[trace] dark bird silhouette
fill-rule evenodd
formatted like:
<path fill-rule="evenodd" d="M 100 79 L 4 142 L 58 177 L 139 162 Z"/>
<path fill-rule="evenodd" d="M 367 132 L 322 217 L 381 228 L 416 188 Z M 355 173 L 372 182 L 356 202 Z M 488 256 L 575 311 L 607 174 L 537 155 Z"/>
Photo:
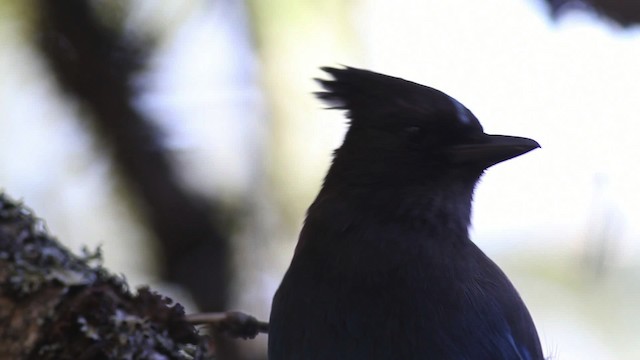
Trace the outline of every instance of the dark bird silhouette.
<path fill-rule="evenodd" d="M 269 333 L 269 360 L 326 359 L 542 360 L 543 355 L 535 326 L 525 305 L 505 274 L 470 240 L 468 232 L 474 186 L 486 168 L 539 147 L 537 142 L 526 138 L 485 134 L 476 117 L 462 104 L 440 91 L 405 80 L 355 68 L 322 68 L 334 79 L 318 81 L 326 91 L 316 94 L 333 108 L 347 110 L 350 126 L 341 147 L 337 149 L 320 193 L 309 209 L 291 264 L 273 300 Z"/>

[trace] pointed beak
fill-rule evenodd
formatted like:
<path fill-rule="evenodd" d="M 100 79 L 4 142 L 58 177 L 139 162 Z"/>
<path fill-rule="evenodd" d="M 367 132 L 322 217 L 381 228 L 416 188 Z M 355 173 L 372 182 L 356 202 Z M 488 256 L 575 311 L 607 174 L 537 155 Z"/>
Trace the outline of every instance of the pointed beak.
<path fill-rule="evenodd" d="M 468 164 L 466 165 L 476 164 L 487 168 L 501 162 L 518 156 L 540 147 L 538 143 L 532 139 L 521 137 L 497 135 L 485 135 L 473 142 L 451 146 L 447 151 L 450 159 L 454 164 Z"/>

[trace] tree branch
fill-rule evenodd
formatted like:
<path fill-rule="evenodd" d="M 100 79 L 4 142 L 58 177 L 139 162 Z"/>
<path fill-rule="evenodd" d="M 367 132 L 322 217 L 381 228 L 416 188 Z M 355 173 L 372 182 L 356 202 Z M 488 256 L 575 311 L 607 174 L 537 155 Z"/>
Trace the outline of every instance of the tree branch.
<path fill-rule="evenodd" d="M 111 274 L 101 266 L 101 254 L 85 251 L 81 257 L 73 255 L 48 233 L 43 221 L 34 216 L 30 210 L 0 193 L 0 358 L 23 359 L 123 359 L 127 358 L 162 359 L 211 359 L 212 355 L 207 350 L 207 341 L 185 318 L 183 307 L 170 299 L 143 287 L 133 294 L 124 280 Z M 264 324 L 245 314 L 232 312 L 220 317 L 219 325 L 213 328 L 215 334 L 222 332 L 232 336 L 251 337 L 252 329 L 260 329 Z"/>

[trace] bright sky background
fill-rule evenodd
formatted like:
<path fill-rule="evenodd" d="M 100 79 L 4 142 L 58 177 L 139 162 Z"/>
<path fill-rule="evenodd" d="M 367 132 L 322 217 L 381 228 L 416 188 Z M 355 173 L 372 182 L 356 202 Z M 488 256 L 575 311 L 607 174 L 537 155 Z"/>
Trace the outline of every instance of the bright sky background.
<path fill-rule="evenodd" d="M 538 0 L 437 1 L 403 0 L 353 1 L 348 20 L 355 30 L 355 50 L 331 52 L 332 30 L 341 25 L 333 14 L 318 14 L 302 27 L 293 26 L 281 35 L 295 49 L 276 60 L 284 70 L 276 74 L 296 96 L 285 102 L 292 119 L 286 137 L 295 151 L 289 155 L 296 168 L 283 185 L 305 190 L 297 201 L 302 209 L 311 201 L 325 171 L 333 148 L 340 143 L 344 123 L 339 112 L 325 112 L 309 93 L 317 88 L 310 78 L 323 75 L 316 68 L 326 65 L 346 64 L 398 76 L 443 90 L 466 105 L 480 120 L 486 132 L 531 137 L 543 148 L 490 169 L 476 191 L 473 234 L 477 244 L 504 266 L 521 291 L 537 322 L 547 350 L 556 359 L 640 359 L 639 326 L 640 190 L 638 125 L 640 114 L 640 29 L 624 30 L 580 12 L 552 22 Z M 270 166 L 272 154 L 265 154 L 269 129 L 267 100 L 259 85 L 275 75 L 261 74 L 265 65 L 253 57 L 245 9 L 222 1 L 213 6 L 196 5 L 192 14 L 180 7 L 177 0 L 154 21 L 185 17 L 166 30 L 169 34 L 153 62 L 154 71 L 148 78 L 151 90 L 140 99 L 140 105 L 155 115 L 168 134 L 168 142 L 185 165 L 184 178 L 201 191 L 238 196 L 253 189 L 259 166 Z M 1 18 L 0 87 L 0 188 L 27 201 L 63 239 L 71 239 L 74 245 L 104 243 L 107 265 L 126 274 L 135 283 L 146 283 L 154 275 L 143 275 L 154 266 L 143 262 L 136 254 L 145 253 L 144 235 L 126 206 L 119 205 L 110 178 L 110 167 L 78 125 L 76 108 L 51 96 L 55 89 L 33 51 L 15 38 L 14 22 Z M 608 261 L 614 270 L 605 283 L 589 287 L 583 278 L 556 274 L 556 270 L 577 271 L 581 255 L 592 250 L 604 237 L 613 255 Z M 282 274 L 265 275 L 265 299 L 269 299 Z M 102 211 L 101 219 L 78 219 L 77 215 Z M 522 271 L 530 261 L 526 254 L 538 264 L 533 272 Z M 135 247 L 121 253 L 114 249 L 123 245 Z M 291 252 L 280 251 L 285 265 Z M 549 278 L 539 278 L 549 267 Z M 141 13 L 154 7 L 141 6 Z"/>

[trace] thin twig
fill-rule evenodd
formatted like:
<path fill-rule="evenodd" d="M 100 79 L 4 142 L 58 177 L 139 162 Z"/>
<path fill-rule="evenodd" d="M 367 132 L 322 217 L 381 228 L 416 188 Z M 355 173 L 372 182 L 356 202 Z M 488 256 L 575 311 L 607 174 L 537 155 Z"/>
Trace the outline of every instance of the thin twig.
<path fill-rule="evenodd" d="M 186 316 L 186 320 L 193 325 L 209 325 L 215 331 L 236 338 L 254 338 L 260 333 L 268 333 L 268 323 L 260 321 L 254 317 L 245 313 L 237 311 L 227 311 L 229 312 L 201 313 L 192 314 Z"/>

